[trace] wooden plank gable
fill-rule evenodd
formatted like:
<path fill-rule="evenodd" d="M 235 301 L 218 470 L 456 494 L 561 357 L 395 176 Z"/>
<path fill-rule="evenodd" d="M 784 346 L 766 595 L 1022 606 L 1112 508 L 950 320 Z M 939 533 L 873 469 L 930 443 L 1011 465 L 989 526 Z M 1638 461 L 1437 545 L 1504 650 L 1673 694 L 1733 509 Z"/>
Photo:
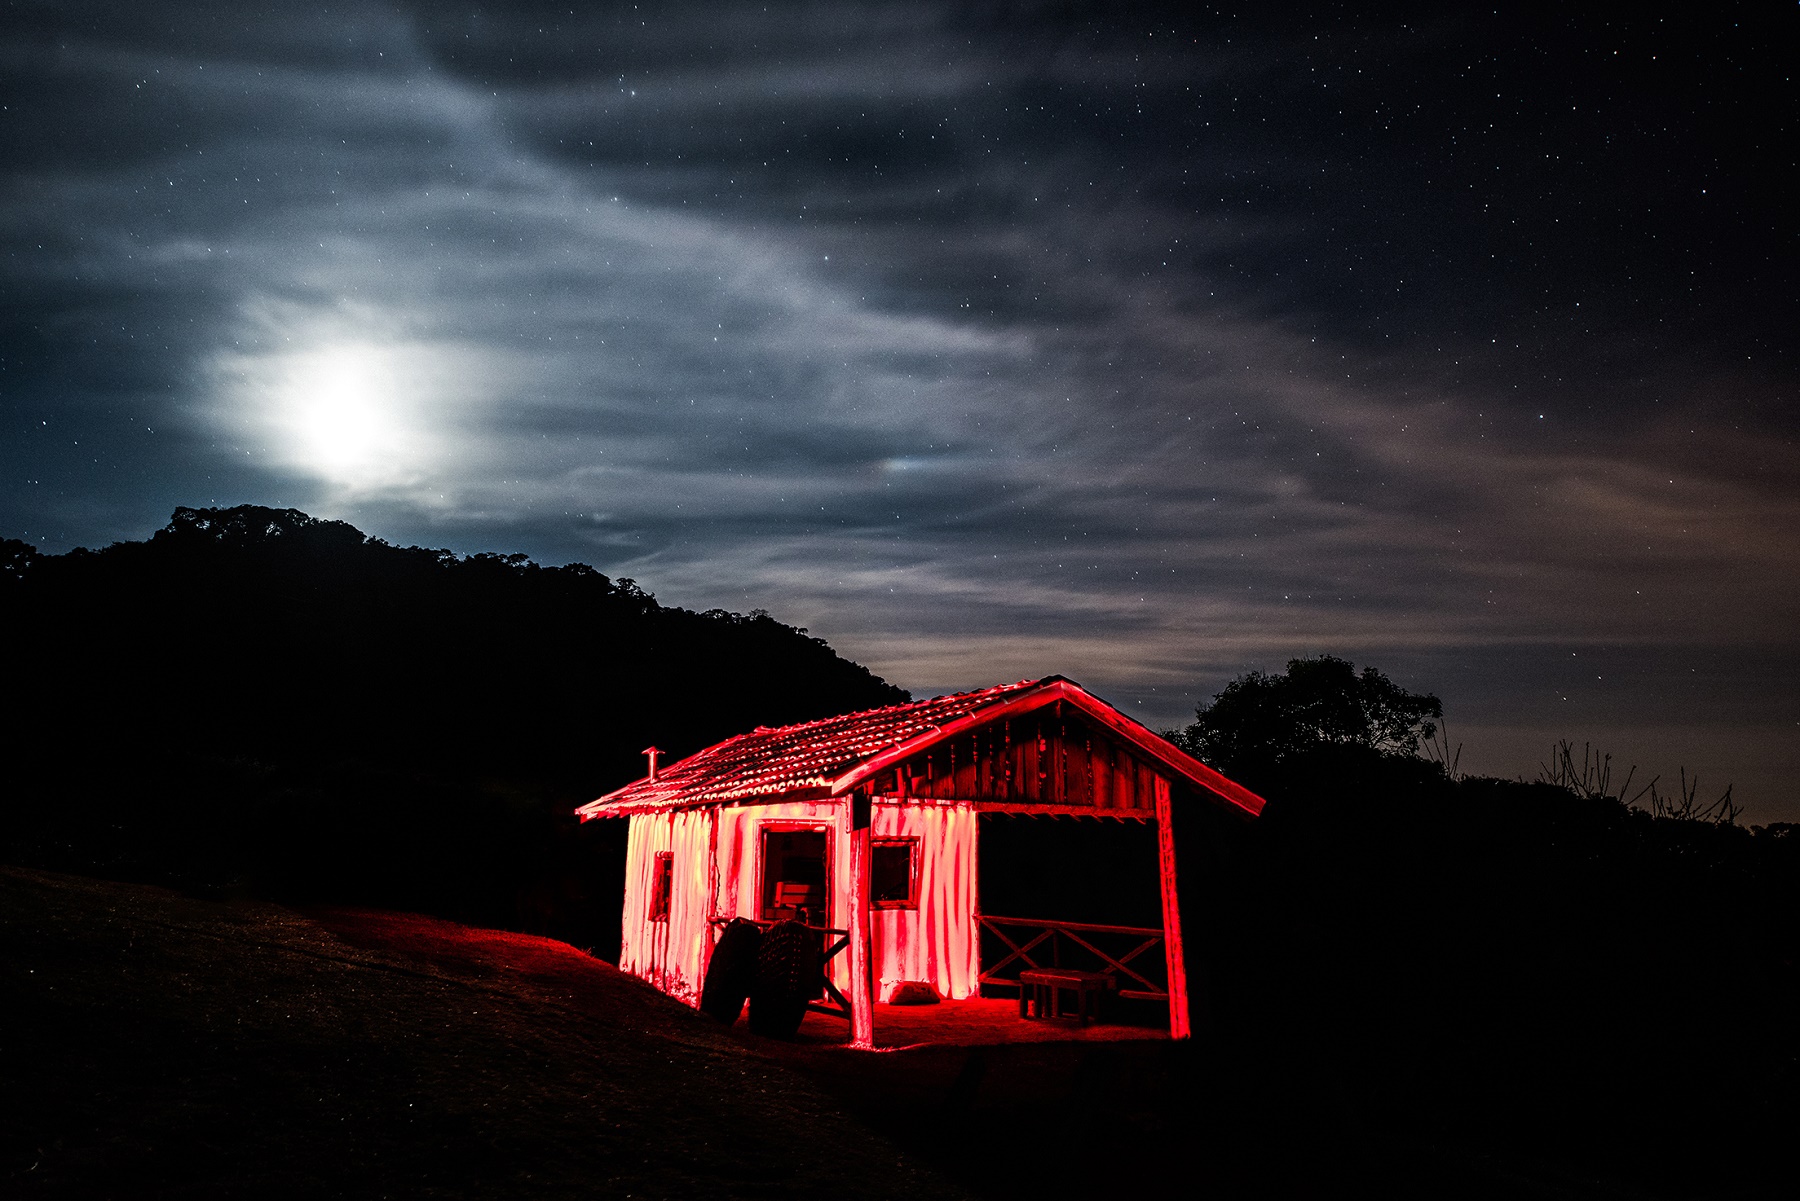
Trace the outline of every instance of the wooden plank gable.
<path fill-rule="evenodd" d="M 925 799 L 970 801 L 997 808 L 1085 811 L 1112 816 L 1150 818 L 1156 813 L 1156 780 L 1168 778 L 1125 741 L 1072 706 L 1058 702 L 1035 711 L 1003 717 L 967 729 L 895 764 L 894 770 L 871 782 L 877 792 Z"/>

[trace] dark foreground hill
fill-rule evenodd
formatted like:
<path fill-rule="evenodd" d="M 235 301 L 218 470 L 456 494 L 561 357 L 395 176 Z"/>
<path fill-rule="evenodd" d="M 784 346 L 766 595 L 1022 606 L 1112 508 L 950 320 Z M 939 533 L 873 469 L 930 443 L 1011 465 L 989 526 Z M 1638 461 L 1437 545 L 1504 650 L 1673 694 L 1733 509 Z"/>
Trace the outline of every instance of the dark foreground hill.
<path fill-rule="evenodd" d="M 560 943 L 418 919 L 392 918 L 413 955 L 357 948 L 296 913 L 263 904 L 201 902 L 152 888 L 0 868 L 0 1194 L 13 1198 L 160 1197 L 164 1198 L 955 1197 L 964 1194 L 857 1121 L 808 1081 L 740 1045 L 707 1019 Z"/>
<path fill-rule="evenodd" d="M 248 505 L 230 509 L 182 509 L 149 540 L 48 557 L 15 540 L 0 544 L 0 629 L 6 631 L 0 738 L 8 786 L 0 798 L 0 859 L 220 893 L 379 904 L 556 933 L 601 949 L 616 932 L 615 888 L 616 823 L 575 830 L 571 807 L 642 774 L 647 744 L 677 756 L 760 724 L 781 724 L 904 700 L 907 694 L 769 615 L 682 611 L 583 565 L 540 567 L 523 558 L 394 547 L 336 521 Z"/>
<path fill-rule="evenodd" d="M 0 867 L 0 1194 L 10 1198 L 612 1198 L 911 1198 L 1145 1194 L 1206 1197 L 1601 1198 L 1665 1196 L 1662 1191 L 1555 1164 L 1486 1136 L 1446 1137 L 1431 1090 L 1415 1089 L 1401 1108 L 1372 1106 L 1359 1089 L 1281 1057 L 1246 1057 L 1229 1028 L 1184 1045 L 1155 1040 L 916 1048 L 882 1054 L 783 1044 L 724 1029 L 610 967 L 551 940 L 378 911 L 330 909 L 301 913 L 262 903 L 200 900 L 149 887 Z M 1725 1187 L 1702 1196 L 1773 1197 L 1785 1192 Z"/>
<path fill-rule="evenodd" d="M 1793 1136 L 1800 1110 L 1800 829 L 1653 816 L 1606 795 L 1584 795 L 1551 783 L 1456 777 L 1432 762 L 1349 747 L 1316 751 L 1252 780 L 1270 802 L 1257 822 L 1181 848 L 1184 921 L 1201 978 L 1197 1002 L 1213 1023 L 1232 1030 L 1252 1067 L 1292 1081 L 1297 1095 L 1343 1097 L 1371 1125 L 1484 1148 L 1498 1162 L 1555 1162 L 1569 1177 L 1609 1182 L 1610 1195 L 1682 1198 L 1789 1196 L 1796 1173 Z"/>

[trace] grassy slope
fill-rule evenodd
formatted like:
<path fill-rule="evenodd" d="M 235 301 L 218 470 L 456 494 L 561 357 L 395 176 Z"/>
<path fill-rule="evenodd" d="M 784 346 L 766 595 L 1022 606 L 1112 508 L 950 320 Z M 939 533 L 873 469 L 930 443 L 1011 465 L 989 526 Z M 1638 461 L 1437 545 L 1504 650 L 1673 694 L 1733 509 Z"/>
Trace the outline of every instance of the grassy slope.
<path fill-rule="evenodd" d="M 0 866 L 0 1197 L 858 1197 L 1022 1196 L 1167 1192 L 1215 1197 L 1654 1198 L 1665 1193 L 1554 1166 L 1485 1138 L 1449 1142 L 1426 1134 L 1419 1114 L 1395 1114 L 1358 1097 L 1355 1085 L 1238 1045 L 1228 1030 L 1208 1041 L 1035 1043 L 990 1047 L 934 1047 L 870 1056 L 825 1046 L 779 1044 L 720 1027 L 563 943 L 402 914 L 200 901 L 155 889 Z M 1724 1194 L 1757 1198 L 1785 1193 L 1753 1188 Z"/>
<path fill-rule="evenodd" d="M 412 918 L 321 914 L 316 921 L 273 906 L 195 901 L 158 889 L 0 867 L 0 1194 L 23 1197 L 162 1197 L 953 1196 L 957 1191 L 857 1123 L 799 1076 L 745 1048 L 686 1009 L 557 942 Z M 366 944 L 409 942 L 429 949 L 423 957 L 349 945 L 330 928 L 363 929 Z"/>

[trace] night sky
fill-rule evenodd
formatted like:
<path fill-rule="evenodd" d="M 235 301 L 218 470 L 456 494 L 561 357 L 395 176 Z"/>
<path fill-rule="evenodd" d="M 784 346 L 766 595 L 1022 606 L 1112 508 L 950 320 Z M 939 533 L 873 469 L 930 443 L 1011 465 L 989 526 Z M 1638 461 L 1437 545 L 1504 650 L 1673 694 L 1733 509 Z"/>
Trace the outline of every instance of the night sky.
<path fill-rule="evenodd" d="M 1157 728 L 1178 724 L 1233 675 L 1336 652 L 1442 697 L 1464 769 L 1533 777 L 1557 737 L 1596 743 L 1647 776 L 1697 770 L 1707 800 L 1732 781 L 1751 821 L 1800 820 L 1800 420 L 1794 4 L 1712 4 L 1638 16 L 1309 12 L 1088 5 L 195 5 L 8 4 L 0 12 L 0 533 L 54 552 L 149 536 L 177 505 L 269 504 L 347 520 L 386 541 L 588 562 L 686 608 L 768 609 L 919 695 L 1063 672 Z"/>

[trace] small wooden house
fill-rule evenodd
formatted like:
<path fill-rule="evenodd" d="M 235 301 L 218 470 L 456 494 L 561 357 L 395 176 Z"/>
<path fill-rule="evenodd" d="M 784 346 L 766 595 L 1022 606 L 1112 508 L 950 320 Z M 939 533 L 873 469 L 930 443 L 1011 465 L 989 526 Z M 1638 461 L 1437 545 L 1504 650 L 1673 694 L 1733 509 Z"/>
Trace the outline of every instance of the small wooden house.
<path fill-rule="evenodd" d="M 1124 958 L 1103 956 L 1141 996 L 1167 997 L 1172 1037 L 1187 1036 L 1188 1019 L 1171 821 L 1186 806 L 1209 802 L 1247 819 L 1261 812 L 1263 801 L 1064 677 L 1051 677 L 739 735 L 659 770 L 653 751 L 649 775 L 579 808 L 582 820 L 621 816 L 630 819 L 620 966 L 682 1001 L 697 1005 L 717 931 L 735 916 L 763 922 L 796 917 L 841 935 L 826 974 L 859 1046 L 873 1045 L 873 1001 L 903 982 L 929 982 L 945 999 L 971 998 L 982 987 L 977 824 L 982 813 L 1082 816 L 1156 823 L 1163 929 L 1139 931 L 1162 943 L 1163 983 L 1154 983 Z"/>

